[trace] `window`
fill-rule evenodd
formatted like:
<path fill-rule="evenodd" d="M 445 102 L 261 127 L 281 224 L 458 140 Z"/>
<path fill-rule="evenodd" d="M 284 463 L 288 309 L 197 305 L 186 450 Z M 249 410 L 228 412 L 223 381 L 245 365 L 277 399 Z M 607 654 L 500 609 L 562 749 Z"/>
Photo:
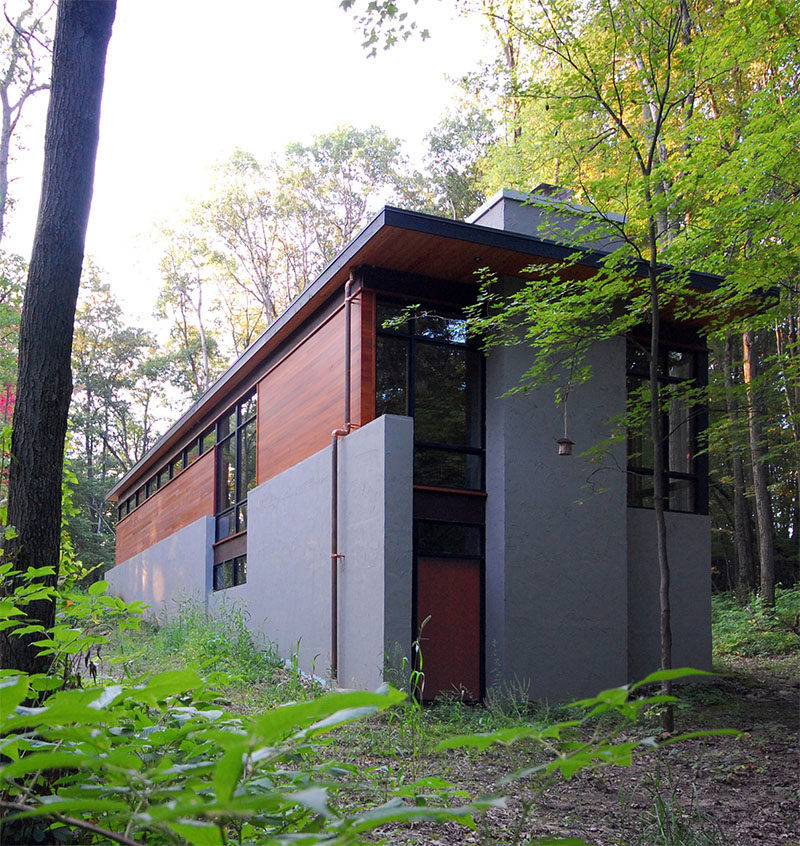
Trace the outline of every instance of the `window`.
<path fill-rule="evenodd" d="M 669 511 L 706 513 L 707 507 L 707 461 L 704 455 L 698 455 L 700 437 L 706 427 L 706 411 L 698 402 L 694 389 L 705 381 L 705 354 L 696 351 L 665 348 L 661 350 L 658 365 L 658 375 L 662 405 L 663 458 L 665 470 L 666 499 L 665 506 Z M 628 434 L 628 506 L 653 508 L 653 446 L 649 426 L 649 356 L 646 350 L 634 341 L 628 341 L 627 378 L 630 420 Z"/>
<path fill-rule="evenodd" d="M 217 501 L 216 539 L 220 540 L 245 530 L 247 526 L 247 493 L 256 485 L 256 395 L 254 391 L 223 416 L 217 423 Z"/>
<path fill-rule="evenodd" d="M 213 590 L 217 591 L 236 586 L 246 583 L 247 577 L 247 556 L 243 555 L 222 562 L 214 566 L 213 577 Z"/>
<path fill-rule="evenodd" d="M 406 318 L 401 306 L 383 302 L 377 308 L 376 366 L 376 417 L 388 413 L 415 417 L 414 482 L 419 485 L 483 490 L 483 357 L 480 351 L 470 346 L 464 318 L 452 315 L 426 314 Z"/>

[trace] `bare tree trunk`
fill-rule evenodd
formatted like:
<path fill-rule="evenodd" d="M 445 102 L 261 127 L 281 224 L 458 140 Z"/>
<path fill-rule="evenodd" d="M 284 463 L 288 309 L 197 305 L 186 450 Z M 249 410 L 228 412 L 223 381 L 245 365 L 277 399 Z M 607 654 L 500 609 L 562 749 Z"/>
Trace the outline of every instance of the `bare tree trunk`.
<path fill-rule="evenodd" d="M 748 422 L 754 492 L 759 544 L 760 590 L 763 601 L 771 608 L 775 603 L 775 562 L 772 511 L 768 487 L 765 442 L 761 426 L 758 400 L 754 383 L 757 376 L 757 367 L 754 332 L 748 329 L 743 333 L 743 371 L 748 403 Z"/>
<path fill-rule="evenodd" d="M 651 215 L 649 223 L 651 250 L 649 264 L 651 334 L 649 372 L 650 402 L 650 430 L 653 447 L 653 499 L 656 524 L 657 550 L 659 573 L 660 636 L 661 670 L 672 669 L 672 641 L 670 587 L 670 571 L 668 555 L 665 513 L 667 494 L 663 442 L 663 431 L 658 374 L 660 339 L 660 321 L 658 271 L 656 260 L 656 250 L 657 238 L 655 217 Z M 669 703 L 662 712 L 662 727 L 665 732 L 674 732 L 674 710 Z M 662 682 L 662 693 L 667 696 L 671 695 L 672 685 L 669 679 Z"/>
<path fill-rule="evenodd" d="M 61 488 L 67 416 L 72 387 L 71 354 L 74 319 L 92 191 L 106 53 L 115 14 L 115 0 L 61 0 L 57 14 L 50 101 L 48 109 L 42 193 L 21 321 L 18 392 L 12 437 L 8 518 L 19 534 L 8 546 L 7 554 L 20 568 L 52 566 L 57 573 L 42 580 L 51 586 L 57 581 L 61 516 Z M 38 635 L 0 637 L 0 666 L 30 672 L 45 671 L 49 660 L 39 657 L 31 643 Z M 29 617 L 48 627 L 54 622 L 54 602 L 43 600 L 28 606 Z"/>
<path fill-rule="evenodd" d="M 744 462 L 739 440 L 740 424 L 740 412 L 736 396 L 733 375 L 733 365 L 734 357 L 733 337 L 729 332 L 726 336 L 723 358 L 723 368 L 727 414 L 731 421 L 733 429 L 731 441 L 731 457 L 733 481 L 734 509 L 734 544 L 736 563 L 735 588 L 740 601 L 744 601 L 753 586 L 754 562 L 750 509 L 745 495 L 745 483 Z"/>

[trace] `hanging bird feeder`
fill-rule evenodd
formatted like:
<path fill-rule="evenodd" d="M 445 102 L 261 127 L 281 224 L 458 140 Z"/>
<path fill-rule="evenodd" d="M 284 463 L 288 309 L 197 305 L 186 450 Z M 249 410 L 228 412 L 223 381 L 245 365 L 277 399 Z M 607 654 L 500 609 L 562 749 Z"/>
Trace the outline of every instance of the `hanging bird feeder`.
<path fill-rule="evenodd" d="M 568 438 L 564 437 L 564 438 L 555 439 L 558 446 L 558 455 L 563 456 L 568 456 L 572 455 L 572 449 L 574 442 Z"/>

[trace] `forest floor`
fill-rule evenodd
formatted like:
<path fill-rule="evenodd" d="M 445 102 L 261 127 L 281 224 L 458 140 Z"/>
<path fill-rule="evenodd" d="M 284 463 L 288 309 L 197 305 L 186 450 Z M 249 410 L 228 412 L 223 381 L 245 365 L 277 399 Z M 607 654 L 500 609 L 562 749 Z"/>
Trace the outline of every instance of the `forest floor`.
<path fill-rule="evenodd" d="M 579 838 L 597 846 L 641 846 L 658 844 L 799 846 L 800 842 L 800 762 L 798 745 L 800 716 L 800 655 L 775 658 L 726 658 L 717 668 L 718 675 L 703 683 L 682 686 L 676 714 L 676 732 L 726 728 L 741 731 L 739 737 L 716 736 L 687 740 L 635 757 L 630 767 L 605 767 L 544 786 L 529 779 L 498 787 L 501 777 L 538 759 L 540 751 L 524 744 L 498 747 L 479 755 L 462 751 L 433 752 L 436 742 L 449 732 L 476 731 L 476 709 L 445 704 L 426 709 L 415 730 L 396 721 L 366 729 L 361 724 L 334 746 L 337 758 L 347 758 L 377 782 L 383 776 L 394 785 L 436 775 L 445 779 L 471 797 L 489 794 L 507 796 L 507 808 L 490 809 L 477 832 L 452 824 L 419 823 L 380 831 L 387 843 L 464 844 L 526 843 L 529 838 Z M 625 733 L 618 740 L 631 740 L 659 731 L 655 713 Z M 524 802 L 530 802 L 530 812 L 521 824 Z"/>

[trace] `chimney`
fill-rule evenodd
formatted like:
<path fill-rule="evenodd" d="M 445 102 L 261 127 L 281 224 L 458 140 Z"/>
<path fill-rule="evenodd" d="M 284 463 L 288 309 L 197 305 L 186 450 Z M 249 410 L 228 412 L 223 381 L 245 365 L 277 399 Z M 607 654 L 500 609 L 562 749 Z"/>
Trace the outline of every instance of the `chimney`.
<path fill-rule="evenodd" d="M 612 252 L 624 244 L 619 229 L 625 222 L 625 216 L 613 213 L 600 214 L 593 209 L 572 202 L 573 193 L 570 189 L 541 182 L 532 192 L 526 193 L 511 189 L 502 189 L 471 215 L 465 222 L 519 233 L 565 245 L 606 252 Z"/>

